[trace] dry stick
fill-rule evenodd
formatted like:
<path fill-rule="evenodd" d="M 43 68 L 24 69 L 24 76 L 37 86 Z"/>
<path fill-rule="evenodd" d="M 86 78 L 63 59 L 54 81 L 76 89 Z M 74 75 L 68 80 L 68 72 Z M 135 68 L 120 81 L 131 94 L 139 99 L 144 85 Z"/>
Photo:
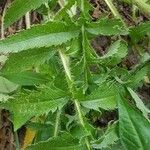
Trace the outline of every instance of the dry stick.
<path fill-rule="evenodd" d="M 31 25 L 30 16 L 30 12 L 27 12 L 25 16 L 25 19 L 26 29 L 30 29 Z"/>

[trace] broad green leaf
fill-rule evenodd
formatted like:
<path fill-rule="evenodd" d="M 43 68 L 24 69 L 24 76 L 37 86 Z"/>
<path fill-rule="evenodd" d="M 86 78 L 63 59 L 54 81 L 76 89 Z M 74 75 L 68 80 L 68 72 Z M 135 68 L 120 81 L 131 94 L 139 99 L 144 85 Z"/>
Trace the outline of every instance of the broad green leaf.
<path fill-rule="evenodd" d="M 62 134 L 55 138 L 50 138 L 49 140 L 42 142 L 40 142 L 36 144 L 30 146 L 25 149 L 27 150 L 40 150 L 44 148 L 44 150 L 85 150 L 87 149 L 85 145 L 79 144 L 79 141 L 71 136 L 71 135 L 67 133 L 63 133 L 65 134 Z"/>
<path fill-rule="evenodd" d="M 127 35 L 128 33 L 128 29 L 125 28 L 123 24 L 120 20 L 113 19 L 103 18 L 105 19 L 101 19 L 99 22 L 93 23 L 91 23 L 86 26 L 86 30 L 90 33 L 94 35 L 109 35 L 107 36 L 116 35 Z"/>
<path fill-rule="evenodd" d="M 18 85 L 12 82 L 1 76 L 0 77 L 0 93 L 4 93 L 7 94 L 12 92 L 16 90 L 17 90 L 18 86 Z"/>
<path fill-rule="evenodd" d="M 44 3 L 48 2 L 48 0 L 14 0 L 11 5 L 8 9 L 6 13 L 4 21 L 5 27 L 7 27 L 11 25 L 13 23 L 19 19 L 24 15 L 26 14 L 26 12 L 33 10 L 39 7 Z"/>
<path fill-rule="evenodd" d="M 34 67 L 37 67 L 42 64 L 48 60 L 49 60 L 53 55 L 55 53 L 50 51 L 54 48 L 41 48 L 37 49 L 31 49 L 17 53 L 10 54 L 9 58 L 8 59 L 2 69 L 2 72 L 10 72 L 8 73 L 20 72 L 28 70 L 30 70 Z"/>
<path fill-rule="evenodd" d="M 128 104 L 125 99 L 124 99 L 120 97 L 118 102 L 119 114 L 119 132 L 122 144 L 124 145 L 125 149 L 129 150 L 131 149 L 148 150 L 150 146 L 150 133 L 149 135 L 150 127 L 150 122 L 136 109 L 133 106 Z"/>
<path fill-rule="evenodd" d="M 0 52 L 17 52 L 30 49 L 43 47 L 47 47 L 60 45 L 74 38 L 78 37 L 79 33 L 78 27 L 73 24 L 69 25 L 64 24 L 66 23 L 58 22 L 49 22 L 43 25 L 39 25 L 35 26 L 30 29 L 26 30 L 12 36 L 1 41 L 0 42 Z"/>
<path fill-rule="evenodd" d="M 0 107 L 3 108 L 7 109 L 13 112 L 13 116 L 14 130 L 16 130 L 19 128 L 28 121 L 31 117 L 35 116 L 39 116 L 43 114 L 47 114 L 49 111 L 53 111 L 54 112 L 57 108 L 57 107 L 61 108 L 65 105 L 68 100 L 68 98 L 66 98 L 67 93 L 55 87 L 52 88 L 50 87 L 45 86 L 41 88 L 40 91 L 25 92 L 21 92 L 16 95 L 12 101 L 12 99 L 4 103 L 0 103 Z"/>
<path fill-rule="evenodd" d="M 95 89 L 95 90 L 91 92 L 91 94 L 85 97 L 85 100 L 81 101 L 81 104 L 85 107 L 91 109 L 93 109 L 99 111 L 99 107 L 100 108 L 107 110 L 112 110 L 116 108 L 116 91 L 114 86 L 105 82 L 106 83 L 104 83 L 99 87 Z"/>
<path fill-rule="evenodd" d="M 149 21 L 142 23 L 139 25 L 135 27 L 132 27 L 130 30 L 130 34 L 131 40 L 135 43 L 136 43 L 141 39 L 142 39 L 144 35 L 146 35 L 150 34 L 150 21 Z"/>
<path fill-rule="evenodd" d="M 148 113 L 150 113 L 150 111 L 144 104 L 137 94 L 129 87 L 127 88 L 129 92 L 134 100 L 138 109 L 142 111 L 143 115 L 147 118 L 148 118 Z"/>
<path fill-rule="evenodd" d="M 109 126 L 108 127 L 108 128 L 104 134 L 101 138 L 94 142 L 95 143 L 91 145 L 93 145 L 93 148 L 97 149 L 101 149 L 108 148 L 112 145 L 116 143 L 119 139 L 117 129 L 118 131 L 118 123 L 115 122 L 115 123 Z"/>
<path fill-rule="evenodd" d="M 18 73 L 3 73 L 0 75 L 4 77 L 10 81 L 23 86 L 28 86 L 32 85 L 45 83 L 48 82 L 48 79 L 47 79 L 43 76 L 38 73 L 32 72 L 22 72 Z"/>
<path fill-rule="evenodd" d="M 115 65 L 121 62 L 122 59 L 126 56 L 128 52 L 128 48 L 126 43 L 123 41 L 117 40 L 119 41 L 114 42 L 108 49 L 108 51 L 104 56 L 100 57 L 100 59 L 101 63 L 106 65 L 108 66 Z"/>

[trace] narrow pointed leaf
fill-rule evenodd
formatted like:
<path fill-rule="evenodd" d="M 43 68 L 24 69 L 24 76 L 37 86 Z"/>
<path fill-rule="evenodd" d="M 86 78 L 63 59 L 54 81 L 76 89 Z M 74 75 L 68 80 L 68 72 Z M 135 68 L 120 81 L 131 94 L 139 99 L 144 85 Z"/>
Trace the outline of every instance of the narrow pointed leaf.
<path fill-rule="evenodd" d="M 0 42 L 0 52 L 17 52 L 30 49 L 44 47 L 56 46 L 65 43 L 70 40 L 77 37 L 79 34 L 78 26 L 77 28 L 74 24 L 68 25 L 64 24 L 66 23 L 56 22 L 52 22 L 54 23 L 49 22 L 43 25 L 39 25 L 35 26 L 30 29 L 26 30 L 12 36 L 1 41 Z"/>
<path fill-rule="evenodd" d="M 149 135 L 150 127 L 150 122 L 136 109 L 132 106 L 127 103 L 125 99 L 123 99 L 119 98 L 118 104 L 119 112 L 119 132 L 122 144 L 124 145 L 125 149 L 129 150 L 131 149 L 135 149 L 148 150 L 150 146 L 150 133 Z"/>
<path fill-rule="evenodd" d="M 38 73 L 30 72 L 21 72 L 19 73 L 7 73 L 1 74 L 1 75 L 10 81 L 23 86 L 28 86 L 32 85 L 45 83 L 48 82 L 48 79 L 47 79 L 43 76 Z"/>
<path fill-rule="evenodd" d="M 129 87 L 127 88 L 129 92 L 134 100 L 138 109 L 141 110 L 141 111 L 146 118 L 148 118 L 148 113 L 150 113 L 150 111 L 144 104 L 137 94 Z"/>

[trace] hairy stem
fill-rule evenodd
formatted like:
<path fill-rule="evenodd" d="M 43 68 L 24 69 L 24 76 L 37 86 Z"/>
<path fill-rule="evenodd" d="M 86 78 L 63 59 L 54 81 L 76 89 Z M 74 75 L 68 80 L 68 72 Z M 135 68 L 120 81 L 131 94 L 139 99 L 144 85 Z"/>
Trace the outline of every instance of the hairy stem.
<path fill-rule="evenodd" d="M 69 64 L 69 59 L 65 54 L 62 49 L 61 51 L 60 49 L 59 54 L 61 59 L 65 72 L 67 79 L 69 79 L 68 85 L 70 89 L 73 89 L 75 88 L 71 86 L 74 86 L 74 84 L 69 84 L 69 83 L 71 83 L 74 82 L 71 76 L 71 74 Z M 84 120 L 82 114 L 82 113 L 79 102 L 77 101 L 79 100 L 74 100 L 75 105 L 78 115 L 80 124 L 84 127 L 82 128 L 85 128 L 85 125 Z M 87 146 L 88 150 L 92 149 L 90 148 L 90 144 L 87 138 L 85 138 L 85 142 Z M 72 94 L 73 96 L 74 94 L 74 92 L 75 91 L 71 90 Z"/>
<path fill-rule="evenodd" d="M 56 115 L 55 126 L 54 133 L 54 137 L 57 137 L 59 128 L 59 124 L 60 120 L 61 110 L 58 109 Z"/>

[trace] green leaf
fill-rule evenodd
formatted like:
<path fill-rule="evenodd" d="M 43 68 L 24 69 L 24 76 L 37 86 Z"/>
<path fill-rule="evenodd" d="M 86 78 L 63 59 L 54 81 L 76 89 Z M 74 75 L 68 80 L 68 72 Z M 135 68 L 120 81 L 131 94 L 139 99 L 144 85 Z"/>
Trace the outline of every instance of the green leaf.
<path fill-rule="evenodd" d="M 30 49 L 43 47 L 47 47 L 60 45 L 74 38 L 78 37 L 79 33 L 78 27 L 73 24 L 69 25 L 64 24 L 66 23 L 58 22 L 49 22 L 43 25 L 39 25 L 35 26 L 30 29 L 23 31 L 15 35 L 0 41 L 0 52 L 17 52 Z"/>
<path fill-rule="evenodd" d="M 85 97 L 85 100 L 81 101 L 81 104 L 85 107 L 91 109 L 93 109 L 99 111 L 99 107 L 100 108 L 107 110 L 112 110 L 116 108 L 116 91 L 114 86 L 109 84 L 105 82 L 106 83 L 104 83 L 99 87 L 95 89 L 95 90 L 91 92 L 91 94 Z"/>
<path fill-rule="evenodd" d="M 50 150 L 48 149 L 55 150 L 85 150 L 87 149 L 85 145 L 83 145 L 79 144 L 79 141 L 78 140 L 73 138 L 70 134 L 66 133 L 65 133 L 63 134 L 62 134 L 55 138 L 50 138 L 49 140 L 42 142 L 40 142 L 36 144 L 30 146 L 25 149 L 28 150 L 39 150 L 43 149 L 44 146 L 44 150 Z"/>
<path fill-rule="evenodd" d="M 150 122 L 136 109 L 132 106 L 127 103 L 126 100 L 120 97 L 118 102 L 119 114 L 119 132 L 121 140 L 122 143 L 127 150 L 134 149 L 148 150 L 150 146 L 150 133 L 149 135 L 150 127 Z"/>
<path fill-rule="evenodd" d="M 7 94 L 12 92 L 16 90 L 17 90 L 18 87 L 19 86 L 14 83 L 1 76 L 0 77 L 0 93 L 4 93 Z"/>
<path fill-rule="evenodd" d="M 105 19 L 101 19 L 99 22 L 93 23 L 88 24 L 86 27 L 87 32 L 91 33 L 89 34 L 98 35 L 109 35 L 107 36 L 116 35 L 127 35 L 128 33 L 128 29 L 126 29 L 121 21 L 116 19 L 112 19 L 104 18 Z"/>
<path fill-rule="evenodd" d="M 38 73 L 30 72 L 22 72 L 20 73 L 2 73 L 1 75 L 7 79 L 17 84 L 24 86 L 28 86 L 38 84 L 44 83 L 48 82 L 48 79 L 47 79 L 43 76 Z"/>
<path fill-rule="evenodd" d="M 118 129 L 118 124 L 116 121 L 114 124 L 110 125 L 109 126 L 105 133 L 104 134 L 101 138 L 94 142 L 93 147 L 93 148 L 98 149 L 100 149 L 107 148 L 116 143 L 119 139 L 117 131 Z"/>
<path fill-rule="evenodd" d="M 33 10 L 39 7 L 44 3 L 48 2 L 48 0 L 14 0 L 13 2 L 7 11 L 5 17 L 4 21 L 5 27 L 7 27 L 11 25 L 13 23 L 19 19 L 25 14 L 26 14 L 26 12 Z"/>
<path fill-rule="evenodd" d="M 30 70 L 34 67 L 37 67 L 42 64 L 46 61 L 50 59 L 53 55 L 55 53 L 50 51 L 54 49 L 52 48 L 40 48 L 38 49 L 31 49 L 17 53 L 10 54 L 9 58 L 8 59 L 2 69 L 2 72 L 7 72 L 11 73 L 20 72 L 28 70 Z"/>
<path fill-rule="evenodd" d="M 150 34 L 150 21 L 148 21 L 143 23 L 142 23 L 139 25 L 135 27 L 132 27 L 130 30 L 130 36 L 133 42 L 136 43 L 141 39 L 142 39 L 144 35 L 146 35 Z"/>
<path fill-rule="evenodd" d="M 107 66 L 109 65 L 113 66 L 111 65 L 115 65 L 121 62 L 122 58 L 123 58 L 127 55 L 128 51 L 128 49 L 127 44 L 123 41 L 119 40 L 115 42 L 108 48 L 108 51 L 104 56 L 100 57 L 100 59 L 101 63 L 107 65 Z"/>
<path fill-rule="evenodd" d="M 129 87 L 127 88 L 129 92 L 134 100 L 138 109 L 141 110 L 141 111 L 146 118 L 148 118 L 148 113 L 150 113 L 150 110 L 146 107 L 142 101 L 134 91 Z"/>
<path fill-rule="evenodd" d="M 76 125 L 75 127 L 71 128 L 70 132 L 72 136 L 80 140 L 80 141 L 85 137 L 92 135 L 91 134 L 89 130 L 87 130 L 87 127 L 84 127 L 80 125 Z"/>
<path fill-rule="evenodd" d="M 39 116 L 43 114 L 47 114 L 49 111 L 53 111 L 53 112 L 58 108 L 56 107 L 61 108 L 65 105 L 68 100 L 67 95 L 67 93 L 55 87 L 50 87 L 44 86 L 40 88 L 40 91 L 25 92 L 21 92 L 16 95 L 13 100 L 10 100 L 4 103 L 0 103 L 0 107 L 3 108 L 4 108 L 13 112 L 13 116 L 14 130 L 16 130 L 19 128 L 28 121 L 31 117 L 35 116 Z"/>
<path fill-rule="evenodd" d="M 144 78 L 144 76 L 146 76 L 150 74 L 149 68 L 150 66 L 149 62 L 147 66 L 146 64 L 143 68 L 138 69 L 131 75 L 130 75 L 128 79 L 129 83 L 127 83 L 127 86 L 131 87 L 134 88 L 132 87 L 136 87 L 140 84 L 138 83 L 142 83 L 141 82 Z"/>

